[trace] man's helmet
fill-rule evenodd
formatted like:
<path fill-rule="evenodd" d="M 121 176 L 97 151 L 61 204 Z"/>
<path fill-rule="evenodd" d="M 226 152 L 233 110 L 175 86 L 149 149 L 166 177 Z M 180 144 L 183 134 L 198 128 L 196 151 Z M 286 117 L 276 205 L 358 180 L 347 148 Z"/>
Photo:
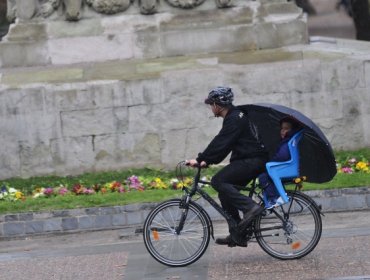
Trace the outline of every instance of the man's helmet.
<path fill-rule="evenodd" d="M 234 97 L 234 95 L 231 88 L 227 87 L 222 87 L 220 86 L 215 88 L 210 91 L 207 99 L 205 99 L 205 103 L 208 104 L 215 104 L 223 106 L 231 105 L 233 101 Z"/>

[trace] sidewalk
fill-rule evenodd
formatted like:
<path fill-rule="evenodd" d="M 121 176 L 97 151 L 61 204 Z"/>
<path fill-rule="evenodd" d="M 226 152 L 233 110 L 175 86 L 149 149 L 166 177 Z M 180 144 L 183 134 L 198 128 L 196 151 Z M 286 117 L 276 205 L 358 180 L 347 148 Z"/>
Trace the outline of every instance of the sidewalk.
<path fill-rule="evenodd" d="M 25 213 L 0 215 L 0 240 L 18 238 L 23 238 L 28 236 L 47 235 L 84 232 L 117 229 L 124 229 L 129 232 L 134 228 L 140 227 L 144 223 L 145 219 L 149 212 L 156 204 L 154 203 L 145 203 L 122 206 L 104 207 L 64 210 L 59 210 L 48 212 L 33 212 Z M 306 191 L 305 193 L 312 197 L 322 208 L 323 212 L 363 210 L 370 209 L 370 187 L 339 189 L 319 191 Z M 224 218 L 203 199 L 198 199 L 197 203 L 204 207 L 213 221 L 220 221 Z"/>
<path fill-rule="evenodd" d="M 362 211 L 337 212 L 327 213 L 323 218 L 323 234 L 317 247 L 307 256 L 299 260 L 283 261 L 272 258 L 263 251 L 256 242 L 250 242 L 247 248 L 220 246 L 211 241 L 206 253 L 195 263 L 186 267 L 173 268 L 162 265 L 153 259 L 145 248 L 141 234 L 134 234 L 129 237 L 121 238 L 122 230 L 110 230 L 54 236 L 36 236 L 18 240 L 0 241 L 0 280 L 7 280 L 87 280 L 99 280 L 103 279 L 116 280 L 143 280 L 184 279 L 221 280 L 225 279 L 242 280 L 259 280 L 263 279 L 280 280 L 368 280 L 370 275 L 370 251 L 367 246 L 370 241 L 370 210 Z M 225 236 L 228 232 L 226 222 L 219 221 L 214 223 L 214 229 L 215 237 Z"/>

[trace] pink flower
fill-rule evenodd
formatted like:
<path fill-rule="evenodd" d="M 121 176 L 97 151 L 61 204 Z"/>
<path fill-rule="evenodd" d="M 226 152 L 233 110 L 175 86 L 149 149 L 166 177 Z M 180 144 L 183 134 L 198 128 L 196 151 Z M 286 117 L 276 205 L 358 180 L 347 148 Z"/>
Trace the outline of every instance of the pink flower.
<path fill-rule="evenodd" d="M 144 188 L 138 177 L 134 175 L 130 176 L 132 177 L 127 178 L 127 183 L 130 189 L 135 189 L 140 191 L 144 190 Z"/>
<path fill-rule="evenodd" d="M 53 188 L 49 188 L 51 187 L 44 189 L 44 192 L 43 192 L 45 196 L 49 196 L 48 197 L 53 195 L 54 193 L 54 192 Z"/>
<path fill-rule="evenodd" d="M 351 174 L 354 173 L 354 169 L 353 171 L 352 167 L 342 167 L 341 170 L 343 173 Z"/>
<path fill-rule="evenodd" d="M 64 195 L 68 193 L 68 189 L 64 187 L 63 187 L 59 189 L 58 194 L 60 195 Z"/>
<path fill-rule="evenodd" d="M 92 189 L 85 188 L 83 191 L 83 193 L 87 195 L 93 194 L 96 192 Z"/>

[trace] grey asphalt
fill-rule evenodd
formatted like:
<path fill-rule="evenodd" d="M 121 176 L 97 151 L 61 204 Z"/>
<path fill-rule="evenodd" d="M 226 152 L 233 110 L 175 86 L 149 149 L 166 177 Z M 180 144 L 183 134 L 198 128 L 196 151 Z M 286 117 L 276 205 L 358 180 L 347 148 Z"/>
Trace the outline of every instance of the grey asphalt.
<path fill-rule="evenodd" d="M 17 240 L 0 241 L 0 280 L 48 280 L 52 279 L 79 280 L 109 280 L 122 279 L 126 280 L 171 279 L 283 279 L 325 279 L 329 280 L 350 279 L 370 279 L 370 211 L 356 211 L 354 212 L 326 213 L 323 219 L 323 235 L 318 245 L 313 252 L 300 260 L 286 261 L 280 261 L 269 256 L 259 248 L 258 244 L 252 243 L 246 248 L 230 248 L 216 245 L 212 240 L 205 255 L 195 263 L 189 266 L 181 268 L 173 268 L 167 267 L 155 261 L 146 251 L 140 234 L 135 234 L 135 228 L 123 230 L 114 230 L 52 236 L 43 236 Z M 216 222 L 215 227 L 215 236 L 224 236 L 227 231 L 225 222 Z"/>

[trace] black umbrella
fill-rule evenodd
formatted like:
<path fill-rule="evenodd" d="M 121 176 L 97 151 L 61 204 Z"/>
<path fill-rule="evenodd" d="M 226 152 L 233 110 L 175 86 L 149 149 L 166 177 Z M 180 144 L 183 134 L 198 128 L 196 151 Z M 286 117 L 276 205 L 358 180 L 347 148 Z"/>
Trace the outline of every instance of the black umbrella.
<path fill-rule="evenodd" d="M 280 120 L 284 117 L 290 116 L 299 122 L 304 128 L 304 133 L 302 139 L 299 144 L 300 160 L 300 172 L 302 176 L 306 176 L 308 182 L 319 183 L 329 182 L 335 175 L 337 171 L 335 159 L 331 145 L 319 127 L 310 119 L 301 113 L 291 108 L 280 105 L 263 103 L 257 104 L 250 104 L 237 107 L 246 112 L 250 119 L 257 127 L 262 140 L 271 156 L 275 153 L 280 141 Z"/>

